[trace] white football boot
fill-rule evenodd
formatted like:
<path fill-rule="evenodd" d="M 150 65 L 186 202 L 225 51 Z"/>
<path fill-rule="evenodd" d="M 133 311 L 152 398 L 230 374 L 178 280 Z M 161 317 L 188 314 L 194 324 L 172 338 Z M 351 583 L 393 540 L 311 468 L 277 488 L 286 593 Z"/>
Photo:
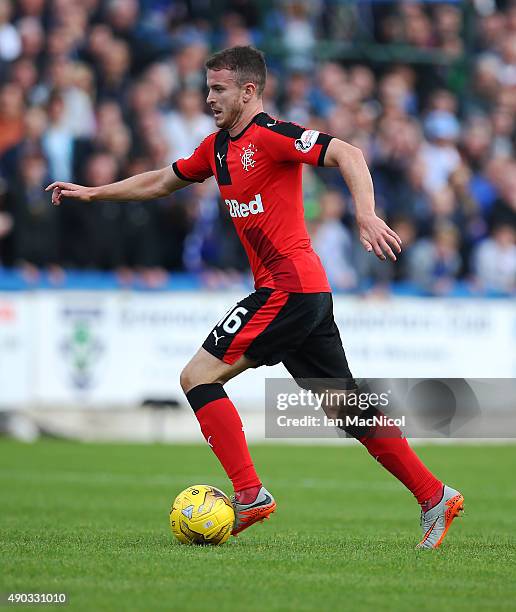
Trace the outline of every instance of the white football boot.
<path fill-rule="evenodd" d="M 421 511 L 421 525 L 423 533 L 423 538 L 416 548 L 425 549 L 438 548 L 442 542 L 452 522 L 464 508 L 464 497 L 460 492 L 444 484 L 444 489 L 443 496 L 440 502 L 426 512 Z"/>

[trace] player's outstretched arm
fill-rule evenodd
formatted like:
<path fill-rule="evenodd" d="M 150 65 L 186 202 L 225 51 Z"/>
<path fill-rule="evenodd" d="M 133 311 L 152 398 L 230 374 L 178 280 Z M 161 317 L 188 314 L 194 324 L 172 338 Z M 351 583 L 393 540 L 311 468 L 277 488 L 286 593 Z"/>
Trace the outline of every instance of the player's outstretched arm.
<path fill-rule="evenodd" d="M 56 181 L 46 187 L 46 191 L 52 190 L 52 201 L 53 205 L 59 205 L 64 197 L 70 198 L 86 202 L 99 200 L 106 201 L 124 201 L 147 200 L 163 197 L 192 183 L 184 181 L 177 176 L 171 166 L 159 170 L 142 173 L 117 182 L 101 186 L 89 187 L 71 183 Z"/>
<path fill-rule="evenodd" d="M 349 188 L 355 204 L 356 219 L 359 229 L 361 243 L 368 252 L 373 251 L 379 259 L 385 260 L 387 255 L 391 260 L 396 261 L 396 254 L 401 252 L 401 239 L 375 212 L 374 192 L 372 179 L 362 152 L 358 148 L 333 137 L 328 146 L 324 161 L 324 166 L 338 167 Z"/>

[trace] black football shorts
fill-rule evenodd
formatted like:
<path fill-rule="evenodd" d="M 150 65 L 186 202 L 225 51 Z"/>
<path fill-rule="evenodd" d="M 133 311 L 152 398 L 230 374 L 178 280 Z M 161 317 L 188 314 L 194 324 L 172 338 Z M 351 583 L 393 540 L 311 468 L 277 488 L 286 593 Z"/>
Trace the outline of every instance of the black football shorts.
<path fill-rule="evenodd" d="M 338 388 L 351 388 L 354 384 L 337 326 L 334 320 L 332 295 L 328 292 L 312 293 L 294 293 L 266 288 L 260 288 L 236 304 L 219 320 L 202 345 L 205 350 L 228 364 L 233 364 L 243 355 L 256 362 L 256 366 L 271 365 L 281 362 L 295 379 L 337 379 L 341 381 Z"/>

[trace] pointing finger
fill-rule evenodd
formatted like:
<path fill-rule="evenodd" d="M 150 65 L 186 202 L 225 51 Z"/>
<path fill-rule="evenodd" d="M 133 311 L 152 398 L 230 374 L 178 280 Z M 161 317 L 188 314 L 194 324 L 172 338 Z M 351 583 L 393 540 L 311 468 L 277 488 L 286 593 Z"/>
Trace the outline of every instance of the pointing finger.
<path fill-rule="evenodd" d="M 49 190 L 54 188 L 67 189 L 73 189 L 77 187 L 78 186 L 71 183 L 69 183 L 60 181 L 56 181 L 48 186 L 45 191 L 49 191 Z"/>
<path fill-rule="evenodd" d="M 68 184 L 59 181 L 55 181 L 46 187 L 45 191 L 49 191 L 52 189 L 64 187 L 64 186 Z"/>

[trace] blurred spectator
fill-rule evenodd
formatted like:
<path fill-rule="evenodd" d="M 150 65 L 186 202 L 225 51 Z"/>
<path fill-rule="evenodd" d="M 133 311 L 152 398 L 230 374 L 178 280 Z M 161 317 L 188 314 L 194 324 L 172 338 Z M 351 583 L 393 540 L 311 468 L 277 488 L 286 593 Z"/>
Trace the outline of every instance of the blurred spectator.
<path fill-rule="evenodd" d="M 494 104 L 499 93 L 499 87 L 498 76 L 500 68 L 500 61 L 495 57 L 487 55 L 480 57 L 475 67 L 475 73 L 472 80 L 473 84 L 472 91 L 469 98 L 466 102 L 467 106 L 475 110 L 488 111 L 490 107 Z"/>
<path fill-rule="evenodd" d="M 357 65 L 350 68 L 349 73 L 349 79 L 351 84 L 358 89 L 361 101 L 371 101 L 373 98 L 375 90 L 375 76 L 373 72 L 369 67 L 362 65 Z M 337 75 L 340 73 L 339 68 L 337 65 Z"/>
<path fill-rule="evenodd" d="M 423 154 L 421 129 L 416 122 L 407 118 L 403 120 L 396 118 L 384 118 L 379 122 L 374 147 L 374 153 L 372 163 L 372 171 L 377 191 L 378 205 L 389 214 L 397 212 L 405 212 L 409 214 L 424 214 L 423 207 L 428 198 L 426 188 L 426 161 Z M 420 194 L 419 209 L 417 213 L 415 198 Z M 410 174 L 412 168 L 415 174 Z"/>
<path fill-rule="evenodd" d="M 434 45 L 432 26 L 429 16 L 424 11 L 422 6 L 415 3 L 404 3 L 400 7 L 403 15 L 404 25 L 404 37 L 407 42 L 417 47 L 430 47 Z"/>
<path fill-rule="evenodd" d="M 32 61 L 36 67 L 41 68 L 42 53 L 44 48 L 45 40 L 45 33 L 41 21 L 36 17 L 24 17 L 19 20 L 17 28 L 20 34 L 21 42 L 21 56 Z"/>
<path fill-rule="evenodd" d="M 27 16 L 41 18 L 43 15 L 45 7 L 45 0 L 17 0 L 16 4 L 18 12 L 20 16 Z M 55 8 L 58 9 L 57 2 L 54 0 Z"/>
<path fill-rule="evenodd" d="M 222 28 L 221 33 L 220 46 L 222 47 L 243 46 L 255 44 L 254 38 L 250 30 L 245 27 L 245 21 L 242 15 L 236 12 L 229 12 L 222 16 L 221 21 Z"/>
<path fill-rule="evenodd" d="M 490 156 L 493 139 L 492 126 L 490 121 L 485 116 L 477 115 L 464 125 L 462 132 L 461 143 L 461 151 L 464 157 L 473 171 L 477 171 L 483 167 Z"/>
<path fill-rule="evenodd" d="M 516 230 L 513 226 L 500 224 L 495 227 L 490 237 L 485 240 L 478 246 L 474 255 L 474 270 L 480 288 L 495 292 L 512 293 L 516 290 Z"/>
<path fill-rule="evenodd" d="M 383 114 L 385 118 L 400 118 L 413 111 L 415 103 L 414 93 L 405 75 L 393 71 L 384 76 L 379 83 L 379 101 L 381 105 Z"/>
<path fill-rule="evenodd" d="M 213 120 L 204 113 L 204 102 L 199 91 L 194 89 L 186 89 L 179 92 L 177 102 L 177 111 L 172 111 L 165 117 L 164 126 L 166 138 L 169 146 L 169 159 L 172 163 L 177 159 L 190 156 L 199 143 L 208 135 L 216 129 Z"/>
<path fill-rule="evenodd" d="M 345 203 L 341 193 L 330 189 L 320 197 L 320 205 L 321 213 L 312 235 L 313 245 L 324 266 L 331 286 L 336 289 L 353 289 L 357 284 L 357 275 L 352 263 L 352 238 L 351 234 L 341 221 L 345 211 Z"/>
<path fill-rule="evenodd" d="M 429 95 L 429 100 L 427 105 L 429 111 L 439 111 L 451 114 L 456 115 L 458 111 L 458 102 L 456 96 L 448 90 L 444 89 L 437 89 Z"/>
<path fill-rule="evenodd" d="M 122 38 L 132 46 L 131 43 L 135 43 L 135 33 L 138 25 L 139 15 L 139 5 L 137 0 L 108 0 L 106 12 L 106 22 L 111 28 L 114 33 L 117 37 Z"/>
<path fill-rule="evenodd" d="M 481 52 L 489 49 L 495 48 L 503 36 L 505 28 L 505 20 L 502 13 L 495 11 L 489 11 L 486 15 L 478 19 L 478 47 Z"/>
<path fill-rule="evenodd" d="M 7 83 L 0 87 L 0 155 L 2 155 L 10 148 L 20 142 L 23 136 L 23 130 L 24 120 L 23 116 L 24 110 L 23 92 L 20 86 L 13 83 Z"/>
<path fill-rule="evenodd" d="M 516 35 L 513 31 L 512 35 L 507 35 L 503 41 L 502 45 L 501 54 L 502 63 L 500 69 L 499 76 L 499 80 L 502 85 L 512 87 L 516 86 Z"/>
<path fill-rule="evenodd" d="M 4 155 L 0 158 L 0 172 L 7 178 L 10 183 L 14 183 L 18 174 L 22 169 L 22 162 L 25 155 L 32 154 L 42 153 L 43 149 L 42 138 L 47 126 L 47 116 L 45 111 L 40 107 L 33 107 L 27 110 L 24 119 L 24 135 L 22 139 L 12 147 L 6 151 Z"/>
<path fill-rule="evenodd" d="M 490 220 L 493 226 L 501 223 L 509 225 L 516 229 L 516 163 L 512 161 L 500 164 L 498 168 L 498 174 L 493 177 L 496 182 L 496 186 L 498 189 L 499 198 L 494 202 L 491 213 Z M 491 169 L 492 173 L 497 171 L 492 164 Z"/>
<path fill-rule="evenodd" d="M 391 226 L 401 239 L 403 246 L 401 253 L 397 254 L 397 261 L 393 270 L 393 280 L 399 281 L 403 281 L 409 278 L 410 274 L 410 262 L 412 255 L 412 251 L 417 235 L 417 227 L 413 218 L 409 216 L 399 216 L 391 219 Z"/>
<path fill-rule="evenodd" d="M 68 181 L 72 181 L 73 175 L 74 137 L 70 129 L 65 125 L 65 106 L 62 94 L 55 90 L 51 95 L 47 106 L 48 118 L 48 125 L 42 139 L 44 151 L 49 161 L 49 176 L 51 181 L 59 180 Z"/>
<path fill-rule="evenodd" d="M 68 64 L 68 82 L 66 87 L 62 91 L 64 105 L 65 107 L 63 121 L 63 125 L 72 133 L 74 137 L 89 137 L 94 135 L 95 131 L 95 122 L 93 102 L 95 94 L 95 86 L 93 73 L 87 65 L 82 63 L 77 62 Z"/>
<path fill-rule="evenodd" d="M 309 99 L 310 78 L 309 75 L 303 72 L 296 72 L 291 74 L 286 84 L 285 99 L 282 108 L 282 114 L 285 118 L 285 120 L 292 121 L 301 125 L 306 125 L 309 121 L 311 115 L 312 109 Z"/>
<path fill-rule="evenodd" d="M 241 250 L 235 247 L 236 241 L 232 237 L 230 222 L 226 213 L 219 204 L 217 190 L 212 180 L 200 185 L 194 185 L 192 197 L 187 205 L 192 225 L 191 230 L 185 238 L 183 254 L 183 261 L 185 269 L 191 272 L 205 272 L 215 269 L 219 270 L 225 268 L 242 269 L 241 260 L 242 254 Z"/>
<path fill-rule="evenodd" d="M 66 262 L 70 267 L 109 269 L 118 269 L 124 265 L 124 245 L 122 227 L 122 204 L 110 202 L 94 202 L 86 205 L 81 202 L 67 202 L 61 207 L 67 232 L 63 237 L 64 244 L 63 249 Z M 118 179 L 119 170 L 114 156 L 104 152 L 97 152 L 88 158 L 84 172 L 84 178 L 87 185 L 96 186 L 113 182 Z"/>
<path fill-rule="evenodd" d="M 425 132 L 429 142 L 423 146 L 421 154 L 425 164 L 424 186 L 430 192 L 437 191 L 445 187 L 451 174 L 459 166 L 460 158 L 456 145 L 459 136 L 460 128 L 458 120 L 450 113 L 443 111 L 433 111 L 426 118 L 424 124 Z"/>
<path fill-rule="evenodd" d="M 158 105 L 163 108 L 169 108 L 172 97 L 176 91 L 177 85 L 174 71 L 171 65 L 164 62 L 157 62 L 150 65 L 145 72 L 143 82 L 146 88 L 154 91 L 157 98 Z"/>
<path fill-rule="evenodd" d="M 36 67 L 30 59 L 26 58 L 20 58 L 14 62 L 11 66 L 10 74 L 13 84 L 17 85 L 21 88 L 24 100 L 30 101 L 33 90 L 37 83 L 38 75 Z"/>
<path fill-rule="evenodd" d="M 170 50 L 172 46 L 171 42 L 164 34 L 164 25 L 145 18 L 141 11 L 142 2 L 138 0 L 108 0 L 105 15 L 106 21 L 115 37 L 124 41 L 132 51 L 131 73 L 136 75 L 151 62 Z"/>
<path fill-rule="evenodd" d="M 26 266 L 45 267 L 58 264 L 60 260 L 59 220 L 58 209 L 49 205 L 44 189 L 48 181 L 47 164 L 45 159 L 40 153 L 28 151 L 20 160 L 20 172 L 9 195 L 11 200 L 11 212 L 14 224 L 13 231 L 13 259 L 16 264 Z"/>
<path fill-rule="evenodd" d="M 11 0 L 0 0 L 0 60 L 5 61 L 11 61 L 17 58 L 21 51 L 21 41 L 19 33 L 10 21 L 12 14 L 12 5 Z"/>
<path fill-rule="evenodd" d="M 435 7 L 433 13 L 433 18 L 437 42 L 437 44 L 444 52 L 453 57 L 459 57 L 463 50 L 463 42 L 461 38 L 462 20 L 462 15 L 459 7 L 448 4 L 440 4 Z"/>
<path fill-rule="evenodd" d="M 131 61 L 131 52 L 127 43 L 120 39 L 111 39 L 102 53 L 101 62 L 99 66 L 98 93 L 99 99 L 111 99 L 115 100 L 122 105 L 129 85 L 129 72 Z"/>
<path fill-rule="evenodd" d="M 122 218 L 119 230 L 123 235 L 123 265 L 129 269 L 133 268 L 141 272 L 147 284 L 154 287 L 160 285 L 164 281 L 163 272 L 161 266 L 162 254 L 160 250 L 159 210 L 157 201 L 147 201 L 145 202 L 132 202 L 124 204 L 122 210 Z M 130 176 L 153 169 L 145 158 L 135 158 L 130 161 L 125 169 L 124 175 Z"/>
<path fill-rule="evenodd" d="M 492 150 L 494 156 L 514 157 L 514 137 L 516 133 L 516 123 L 515 114 L 511 112 L 508 108 L 501 107 L 497 107 L 492 114 L 493 139 Z"/>
<path fill-rule="evenodd" d="M 431 239 L 427 238 L 419 240 L 413 247 L 409 263 L 411 281 L 431 295 L 446 295 L 453 288 L 455 280 L 459 277 L 462 261 L 459 250 L 460 244 L 460 237 L 458 229 L 452 224 L 444 222 L 437 225 Z"/>
<path fill-rule="evenodd" d="M 289 67 L 293 69 L 306 69 L 311 67 L 313 62 L 313 56 L 312 52 L 315 44 L 315 30 L 312 16 L 315 12 L 315 8 L 314 3 L 307 0 L 286 0 L 283 16 L 282 31 L 283 41 L 287 54 Z"/>
<path fill-rule="evenodd" d="M 431 221 L 430 194 L 424 188 L 424 183 L 425 165 L 422 156 L 418 155 L 410 161 L 407 171 L 407 181 L 406 185 L 400 184 L 399 197 L 399 201 L 390 214 L 396 215 L 398 212 L 409 216 L 423 234 Z"/>
<path fill-rule="evenodd" d="M 206 78 L 204 66 L 204 63 L 208 55 L 208 50 L 207 46 L 202 40 L 198 39 L 193 42 L 186 44 L 179 50 L 175 56 L 175 64 L 177 79 L 181 88 L 185 89 L 190 88 L 196 88 L 201 89 L 205 87 Z"/>
<path fill-rule="evenodd" d="M 462 25 L 462 16 L 459 7 L 447 4 L 440 5 L 437 5 L 434 10 L 434 20 L 435 28 L 439 42 L 442 44 L 448 40 L 454 40 L 460 37 Z"/>

